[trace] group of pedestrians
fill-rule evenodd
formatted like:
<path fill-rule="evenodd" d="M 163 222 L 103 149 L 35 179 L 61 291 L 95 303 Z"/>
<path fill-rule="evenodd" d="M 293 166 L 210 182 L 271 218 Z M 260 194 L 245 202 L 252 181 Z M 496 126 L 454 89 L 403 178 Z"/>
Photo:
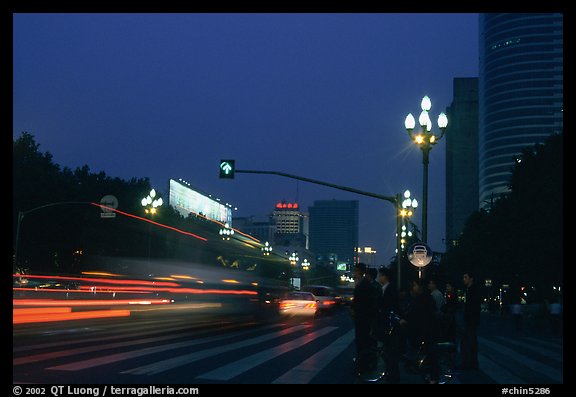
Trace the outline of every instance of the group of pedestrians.
<path fill-rule="evenodd" d="M 377 355 L 379 351 L 385 363 L 385 378 L 390 383 L 397 383 L 400 379 L 399 363 L 402 357 L 406 357 L 408 352 L 422 349 L 429 362 L 429 375 L 430 383 L 438 383 L 440 375 L 436 345 L 439 342 L 451 342 L 455 344 L 460 339 L 460 369 L 478 369 L 476 332 L 480 321 L 480 296 L 474 281 L 473 273 L 468 272 L 463 275 L 463 280 L 466 291 L 465 301 L 462 308 L 463 314 L 463 327 L 458 327 L 456 319 L 460 307 L 454 283 L 450 282 L 446 284 L 444 293 L 439 290 L 437 280 L 433 279 L 426 280 L 418 279 L 411 281 L 409 291 L 398 291 L 397 287 L 391 284 L 392 276 L 390 269 L 384 266 L 378 269 L 368 267 L 362 262 L 355 266 L 355 285 L 352 312 L 355 324 L 356 362 L 359 372 L 368 372 L 377 369 Z M 456 364 L 456 358 L 454 354 L 450 361 Z"/>

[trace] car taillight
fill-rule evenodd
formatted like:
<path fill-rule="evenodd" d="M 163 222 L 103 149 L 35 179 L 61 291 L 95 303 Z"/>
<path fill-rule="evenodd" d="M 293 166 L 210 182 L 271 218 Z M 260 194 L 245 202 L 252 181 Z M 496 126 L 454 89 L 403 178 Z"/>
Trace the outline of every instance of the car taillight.
<path fill-rule="evenodd" d="M 333 301 L 327 300 L 329 301 L 324 301 L 324 304 L 327 305 L 335 304 L 335 301 Z"/>

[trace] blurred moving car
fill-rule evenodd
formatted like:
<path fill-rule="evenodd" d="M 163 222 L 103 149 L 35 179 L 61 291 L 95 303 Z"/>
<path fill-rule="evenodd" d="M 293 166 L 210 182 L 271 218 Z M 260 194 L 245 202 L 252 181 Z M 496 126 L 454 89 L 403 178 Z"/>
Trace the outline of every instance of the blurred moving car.
<path fill-rule="evenodd" d="M 344 291 L 342 290 L 341 289 L 340 294 L 341 303 L 346 306 L 349 305 L 351 305 L 353 300 L 353 290 L 349 290 Z"/>
<path fill-rule="evenodd" d="M 292 316 L 315 316 L 318 309 L 318 305 L 316 297 L 312 293 L 308 292 L 293 291 L 286 293 L 280 301 L 280 307 L 279 305 L 280 314 Z"/>
<path fill-rule="evenodd" d="M 337 295 L 335 291 L 332 287 L 321 285 L 309 285 L 302 288 L 303 291 L 311 292 L 315 296 L 318 303 L 318 311 L 326 312 L 333 311 L 337 306 Z"/>

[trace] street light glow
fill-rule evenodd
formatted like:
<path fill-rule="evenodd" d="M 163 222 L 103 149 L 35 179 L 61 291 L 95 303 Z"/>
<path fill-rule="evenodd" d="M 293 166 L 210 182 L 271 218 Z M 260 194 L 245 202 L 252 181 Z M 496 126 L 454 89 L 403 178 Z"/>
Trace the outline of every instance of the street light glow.
<path fill-rule="evenodd" d="M 421 102 L 421 112 L 418 121 L 422 128 L 421 132 L 415 133 L 408 127 L 408 117 L 405 123 L 409 137 L 422 149 L 424 170 L 423 193 L 422 224 L 422 241 L 427 242 L 427 215 L 428 202 L 427 198 L 428 194 L 428 174 L 429 154 L 434 145 L 443 138 L 448 122 L 447 114 L 441 113 L 438 117 L 438 126 L 440 130 L 439 134 L 432 134 L 432 124 L 428 112 L 431 108 L 431 99 L 426 95 Z"/>
<path fill-rule="evenodd" d="M 414 116 L 410 113 L 409 113 L 406 118 L 405 121 L 405 127 L 407 130 L 411 130 L 414 129 L 415 125 L 415 120 Z"/>
<path fill-rule="evenodd" d="M 423 110 L 420 114 L 419 119 L 419 123 L 421 127 L 427 126 L 429 118 L 428 113 L 426 110 Z"/>
<path fill-rule="evenodd" d="M 427 111 L 429 111 L 431 108 L 431 102 L 430 98 L 426 95 L 427 96 L 424 96 L 421 102 L 421 106 L 422 110 Z"/>
<path fill-rule="evenodd" d="M 440 113 L 440 114 L 438 117 L 438 124 L 439 128 L 443 129 L 447 127 L 448 121 L 447 117 L 444 113 Z"/>
<path fill-rule="evenodd" d="M 404 193 L 404 197 L 407 198 L 409 198 L 411 194 L 409 190 L 406 190 Z"/>
<path fill-rule="evenodd" d="M 153 189 L 150 191 L 150 195 L 153 199 L 156 195 L 156 193 L 155 189 Z"/>

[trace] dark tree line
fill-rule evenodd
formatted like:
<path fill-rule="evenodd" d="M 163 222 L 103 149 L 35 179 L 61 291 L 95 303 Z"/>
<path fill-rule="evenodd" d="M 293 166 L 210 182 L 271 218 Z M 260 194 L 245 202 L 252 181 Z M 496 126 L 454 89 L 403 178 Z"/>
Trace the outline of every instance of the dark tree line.
<path fill-rule="evenodd" d="M 101 209 L 92 205 L 74 204 L 64 204 L 32 210 L 52 203 L 69 202 L 99 202 L 102 197 L 111 193 L 119 199 L 119 210 L 135 213 L 139 210 L 135 197 L 144 197 L 150 189 L 149 178 L 133 178 L 128 181 L 107 176 L 104 172 L 92 173 L 87 165 L 72 170 L 68 167 L 61 167 L 53 161 L 52 155 L 48 152 L 41 153 L 38 144 L 30 133 L 25 132 L 13 142 L 13 234 L 16 238 L 17 221 L 19 210 L 27 214 L 22 219 L 19 240 L 18 267 L 45 271 L 52 270 L 71 271 L 82 255 L 90 254 L 99 255 L 128 255 L 142 252 L 145 241 L 141 225 L 124 218 L 100 219 Z M 131 229 L 136 233 L 125 233 Z"/>
<path fill-rule="evenodd" d="M 277 274 L 288 269 L 288 265 L 278 263 L 278 259 L 271 256 L 266 262 L 253 253 L 257 250 L 245 248 L 241 243 L 222 244 L 218 226 L 203 219 L 190 216 L 185 218 L 169 205 L 167 197 L 162 199 L 165 203 L 154 217 L 154 221 L 208 238 L 207 242 L 127 216 L 118 215 L 110 219 L 101 219 L 101 208 L 87 204 L 67 204 L 43 207 L 47 204 L 65 202 L 98 202 L 106 195 L 114 195 L 118 200 L 118 210 L 146 218 L 140 200 L 150 192 L 151 186 L 149 178 L 132 178 L 128 180 L 107 176 L 104 172 L 92 173 L 87 165 L 73 169 L 57 165 L 49 152 L 42 153 L 32 134 L 25 132 L 13 142 L 13 223 L 14 249 L 19 211 L 26 213 L 21 223 L 18 248 L 18 263 L 13 263 L 13 270 L 24 269 L 29 272 L 51 272 L 76 273 L 87 268 L 89 263 L 101 265 L 103 258 L 149 258 L 174 259 L 220 266 L 236 263 L 238 269 L 254 268 L 262 276 L 276 278 Z"/>
<path fill-rule="evenodd" d="M 536 291 L 548 291 L 554 285 L 562 285 L 563 259 L 563 135 L 554 133 L 545 142 L 524 149 L 514 165 L 510 185 L 511 191 L 470 216 L 461 235 L 458 245 L 449 250 L 443 263 L 449 273 L 458 280 L 466 269 L 474 271 L 480 280 L 491 279 L 495 285 L 508 284 L 513 286 L 524 285 L 536 286 Z"/>

